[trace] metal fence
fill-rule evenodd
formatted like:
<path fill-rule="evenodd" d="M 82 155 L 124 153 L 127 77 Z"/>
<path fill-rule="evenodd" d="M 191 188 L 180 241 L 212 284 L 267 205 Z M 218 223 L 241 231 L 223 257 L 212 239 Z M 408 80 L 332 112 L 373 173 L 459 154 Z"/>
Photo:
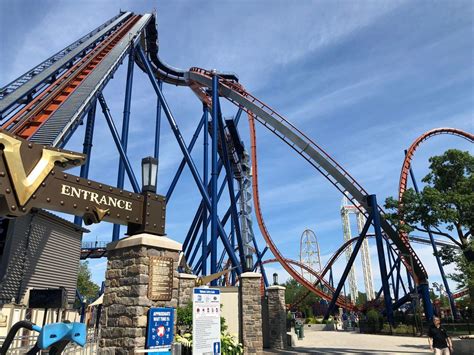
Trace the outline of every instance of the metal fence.
<path fill-rule="evenodd" d="M 87 342 L 85 346 L 81 347 L 75 344 L 69 344 L 64 350 L 61 354 L 70 355 L 86 355 L 97 354 L 98 344 L 98 338 L 93 331 L 89 331 L 87 338 Z M 7 353 L 9 355 L 22 355 L 26 353 L 33 347 L 37 340 L 37 335 L 29 335 L 25 336 L 16 336 L 13 341 Z M 3 343 L 6 337 L 0 337 L 0 347 Z"/>

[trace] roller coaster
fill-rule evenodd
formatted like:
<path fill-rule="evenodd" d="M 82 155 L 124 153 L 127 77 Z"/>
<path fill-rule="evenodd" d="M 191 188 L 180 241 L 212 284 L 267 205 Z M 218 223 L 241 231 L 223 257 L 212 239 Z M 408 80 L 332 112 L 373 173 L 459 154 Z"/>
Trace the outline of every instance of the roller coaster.
<path fill-rule="evenodd" d="M 85 122 L 84 151 L 88 160 L 81 168 L 80 177 L 88 178 L 97 103 L 102 110 L 120 156 L 117 181 L 117 188 L 123 188 L 126 174 L 135 193 L 141 190 L 127 154 L 130 119 L 131 95 L 135 63 L 148 77 L 158 100 L 154 133 L 154 155 L 158 160 L 160 152 L 160 126 L 163 112 L 182 153 L 182 159 L 166 194 L 166 201 L 170 200 L 185 167 L 189 169 L 202 199 L 196 210 L 183 244 L 184 258 L 195 274 L 207 275 L 231 266 L 230 284 L 235 284 L 242 272 L 260 270 L 264 286 L 269 285 L 265 271 L 265 264 L 277 261 L 296 280 L 309 291 L 329 302 L 326 318 L 338 306 L 348 310 L 356 310 L 356 305 L 339 293 L 364 239 L 373 235 L 376 240 L 382 286 L 376 297 L 383 298 L 385 311 L 390 321 L 394 309 L 411 300 L 412 293 L 421 295 L 426 316 L 430 318 L 433 312 L 429 296 L 428 275 L 420 259 L 410 244 L 408 236 L 397 231 L 388 221 L 382 208 L 377 204 L 375 195 L 370 194 L 339 164 L 320 146 L 288 120 L 246 90 L 235 74 L 193 67 L 188 70 L 182 70 L 169 66 L 159 57 L 156 19 L 153 14 L 140 15 L 129 12 L 122 12 L 2 88 L 0 92 L 0 108 L 1 128 L 31 142 L 59 148 L 65 147 L 80 125 Z M 345 242 L 330 259 L 322 270 L 313 270 L 306 265 L 286 258 L 278 248 L 265 224 L 259 194 L 257 147 L 255 120 L 283 141 L 349 200 L 365 218 L 366 222 L 360 235 Z M 203 111 L 192 138 L 187 145 L 162 90 L 162 84 L 189 87 L 202 103 Z M 124 60 L 128 62 L 122 128 L 119 133 L 102 91 Z M 474 138 L 472 134 L 449 128 L 442 128 L 429 132 L 418 139 L 407 152 L 400 177 L 400 199 L 407 186 L 410 162 L 417 147 L 422 141 L 432 136 L 445 133 L 458 135 L 472 142 Z M 349 247 L 354 248 L 345 270 L 335 288 L 332 267 L 339 256 Z M 266 248 L 260 248 L 248 222 L 251 218 L 249 204 L 252 199 L 260 231 L 266 243 Z M 243 113 L 247 114 L 250 130 L 250 155 L 239 135 L 238 125 Z M 222 97 L 238 107 L 233 119 L 223 119 L 220 101 Z M 198 168 L 191 154 L 202 131 L 203 141 L 202 169 Z M 218 203 L 226 189 L 229 195 L 229 204 L 222 218 L 218 215 Z M 90 247 L 83 251 L 83 257 L 101 257 L 106 255 L 106 249 Z M 112 240 L 119 240 L 120 228 L 114 225 Z M 302 269 L 315 277 L 310 280 L 302 276 Z M 275 257 L 263 260 L 268 249 Z M 218 179 L 223 171 L 224 177 L 222 184 L 218 187 Z M 211 283 L 224 282 L 224 277 Z M 408 288 L 403 284 L 404 277 L 408 283 Z M 76 218 L 75 223 L 80 224 L 82 219 Z M 406 268 L 406 278 L 401 271 Z"/>

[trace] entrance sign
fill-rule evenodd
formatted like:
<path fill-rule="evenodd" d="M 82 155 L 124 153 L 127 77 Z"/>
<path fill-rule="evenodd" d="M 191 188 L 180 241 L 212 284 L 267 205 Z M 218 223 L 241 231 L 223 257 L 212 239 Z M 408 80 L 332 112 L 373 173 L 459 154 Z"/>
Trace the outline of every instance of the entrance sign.
<path fill-rule="evenodd" d="M 163 308 L 150 308 L 148 315 L 146 346 L 147 349 L 164 349 L 162 350 L 170 349 L 174 338 L 174 308 Z"/>
<path fill-rule="evenodd" d="M 82 154 L 33 143 L 0 129 L 0 216 L 17 217 L 27 214 L 33 209 L 43 208 L 82 217 L 86 225 L 105 221 L 128 226 L 127 234 L 148 233 L 158 235 L 165 235 L 165 216 L 166 204 L 165 197 L 150 192 L 138 194 L 88 179 L 64 173 L 65 170 L 84 164 L 87 157 Z"/>
<path fill-rule="evenodd" d="M 193 288 L 193 354 L 220 354 L 221 350 L 220 335 L 221 331 L 220 322 L 220 290 L 207 288 Z"/>

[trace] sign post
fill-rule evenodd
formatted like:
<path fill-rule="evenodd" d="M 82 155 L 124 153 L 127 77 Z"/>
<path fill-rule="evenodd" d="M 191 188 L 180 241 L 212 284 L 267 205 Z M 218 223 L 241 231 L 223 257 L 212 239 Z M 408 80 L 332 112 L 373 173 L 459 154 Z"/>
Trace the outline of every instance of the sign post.
<path fill-rule="evenodd" d="M 220 335 L 221 331 L 220 316 L 220 289 L 202 288 L 193 288 L 193 354 L 220 354 L 221 350 Z"/>
<path fill-rule="evenodd" d="M 150 308 L 148 315 L 148 320 L 146 344 L 146 349 L 161 349 L 160 353 L 171 354 L 171 347 L 174 337 L 174 308 L 166 308 L 162 307 L 160 308 Z"/>

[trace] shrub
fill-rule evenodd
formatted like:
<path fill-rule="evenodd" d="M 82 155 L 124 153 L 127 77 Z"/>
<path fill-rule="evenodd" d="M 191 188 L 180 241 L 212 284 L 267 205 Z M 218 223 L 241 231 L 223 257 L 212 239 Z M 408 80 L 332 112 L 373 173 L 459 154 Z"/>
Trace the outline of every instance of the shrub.
<path fill-rule="evenodd" d="M 367 313 L 367 331 L 370 333 L 375 333 L 379 331 L 383 326 L 383 322 L 381 325 L 380 321 L 380 317 L 379 313 L 375 310 L 369 310 Z"/>
<path fill-rule="evenodd" d="M 193 311 L 193 307 L 192 302 L 189 302 L 186 306 L 177 308 L 177 326 L 180 327 L 187 329 L 191 329 L 192 327 L 193 318 L 192 315 Z"/>

